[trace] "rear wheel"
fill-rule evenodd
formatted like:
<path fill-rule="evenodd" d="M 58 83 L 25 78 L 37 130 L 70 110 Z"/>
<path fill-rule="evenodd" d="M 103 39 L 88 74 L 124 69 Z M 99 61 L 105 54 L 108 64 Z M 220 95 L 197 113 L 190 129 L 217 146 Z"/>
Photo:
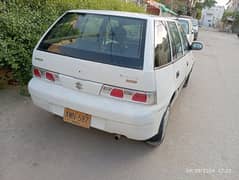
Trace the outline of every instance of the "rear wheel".
<path fill-rule="evenodd" d="M 166 129 L 169 117 L 169 113 L 170 109 L 169 106 L 168 106 L 162 118 L 159 129 L 157 134 L 145 142 L 148 144 L 152 146 L 156 146 L 160 145 L 163 141 L 165 136 Z"/>

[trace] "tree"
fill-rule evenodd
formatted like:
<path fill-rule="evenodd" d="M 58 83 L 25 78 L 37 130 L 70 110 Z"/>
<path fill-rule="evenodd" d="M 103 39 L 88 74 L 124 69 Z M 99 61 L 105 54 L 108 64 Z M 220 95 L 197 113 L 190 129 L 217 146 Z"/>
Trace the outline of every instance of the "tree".
<path fill-rule="evenodd" d="M 214 4 L 218 3 L 214 0 L 206 0 L 202 3 L 198 1 L 200 0 L 196 0 L 194 1 L 195 5 L 193 9 L 193 16 L 197 18 L 198 19 L 202 18 L 201 17 L 201 13 L 202 9 L 208 7 L 206 8 L 210 8 L 212 7 L 216 5 Z"/>
<path fill-rule="evenodd" d="M 216 5 L 217 2 L 214 0 L 205 0 L 202 4 L 203 9 L 204 8 L 206 7 L 210 8 Z"/>

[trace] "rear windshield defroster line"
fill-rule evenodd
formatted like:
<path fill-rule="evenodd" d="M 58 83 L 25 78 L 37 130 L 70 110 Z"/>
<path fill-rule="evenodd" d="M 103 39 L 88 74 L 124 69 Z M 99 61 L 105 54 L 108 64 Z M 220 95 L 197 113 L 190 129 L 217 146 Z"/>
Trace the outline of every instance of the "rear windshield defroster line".
<path fill-rule="evenodd" d="M 44 51 L 57 54 L 95 62 L 136 69 L 143 69 L 145 44 L 146 26 L 146 20 L 142 19 L 107 15 L 102 15 L 82 13 L 67 13 L 58 21 L 46 35 L 40 43 L 38 50 Z"/>

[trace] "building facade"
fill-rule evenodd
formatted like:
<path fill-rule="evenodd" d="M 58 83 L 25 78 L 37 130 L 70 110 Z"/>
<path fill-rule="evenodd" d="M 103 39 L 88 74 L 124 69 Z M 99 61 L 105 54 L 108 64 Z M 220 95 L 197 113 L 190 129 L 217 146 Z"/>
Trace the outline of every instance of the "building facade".
<path fill-rule="evenodd" d="M 224 6 L 216 6 L 209 8 L 205 8 L 202 10 L 202 14 L 200 22 L 201 24 L 202 25 L 206 27 L 218 27 L 219 24 L 222 18 L 223 14 L 225 10 Z"/>

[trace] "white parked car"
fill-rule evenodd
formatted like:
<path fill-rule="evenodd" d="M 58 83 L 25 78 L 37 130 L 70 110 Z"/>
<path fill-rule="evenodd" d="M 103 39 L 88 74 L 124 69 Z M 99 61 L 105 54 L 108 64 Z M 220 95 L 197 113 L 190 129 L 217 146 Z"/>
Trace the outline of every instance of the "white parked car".
<path fill-rule="evenodd" d="M 199 31 L 199 23 L 197 19 L 192 19 L 192 22 L 194 34 L 194 40 L 197 40 Z"/>
<path fill-rule="evenodd" d="M 187 35 L 187 38 L 190 44 L 192 44 L 192 43 L 194 40 L 194 31 L 193 27 L 192 18 L 188 18 L 180 17 L 181 18 L 177 18 L 177 19 L 183 28 L 183 29 Z"/>
<path fill-rule="evenodd" d="M 33 77 L 29 83 L 29 91 L 34 104 L 52 113 L 63 117 L 64 121 L 86 128 L 94 128 L 118 135 L 122 135 L 135 140 L 142 140 L 154 145 L 162 143 L 171 105 L 182 86 L 187 85 L 194 63 L 191 50 L 200 50 L 203 44 L 194 41 L 190 47 L 186 36 L 178 22 L 174 20 L 151 15 L 109 11 L 81 10 L 73 10 L 67 12 L 58 19 L 43 36 L 35 47 L 33 54 Z"/>

